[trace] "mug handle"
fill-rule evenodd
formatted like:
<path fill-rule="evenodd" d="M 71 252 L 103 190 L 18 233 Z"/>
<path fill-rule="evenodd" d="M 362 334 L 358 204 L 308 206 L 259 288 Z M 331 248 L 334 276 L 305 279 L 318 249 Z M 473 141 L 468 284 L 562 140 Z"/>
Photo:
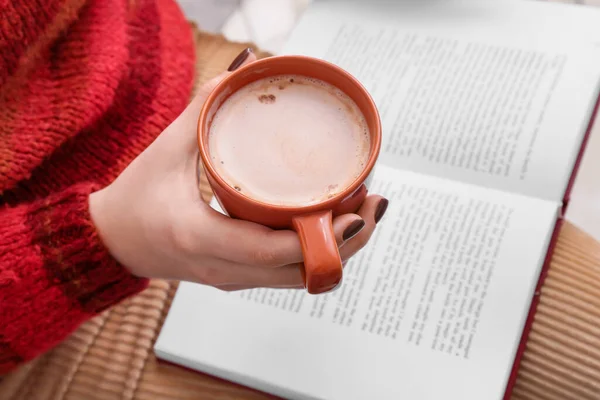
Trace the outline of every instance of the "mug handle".
<path fill-rule="evenodd" d="M 300 239 L 304 258 L 304 268 L 303 275 L 305 287 L 310 294 L 318 294 L 327 292 L 336 287 L 342 281 L 343 268 L 338 248 L 333 229 L 332 220 L 332 210 L 327 210 L 308 214 L 300 215 L 293 218 L 293 227 L 298 234 Z"/>

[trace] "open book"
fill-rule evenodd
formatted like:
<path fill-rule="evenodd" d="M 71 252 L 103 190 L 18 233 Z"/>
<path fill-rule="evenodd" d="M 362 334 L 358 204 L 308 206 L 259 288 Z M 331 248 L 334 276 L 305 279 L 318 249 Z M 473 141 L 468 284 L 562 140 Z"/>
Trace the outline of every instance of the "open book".
<path fill-rule="evenodd" d="M 380 110 L 384 129 L 382 151 L 371 190 L 390 199 L 389 209 L 369 244 L 346 265 L 343 285 L 336 292 L 315 296 L 299 291 L 257 289 L 231 293 L 195 284 L 181 284 L 154 349 L 159 358 L 286 398 L 311 399 L 498 399 L 508 396 L 548 255 L 567 201 L 570 185 L 597 102 L 600 80 L 600 47 L 579 37 L 580 26 L 590 21 L 588 8 L 526 1 L 345 1 L 320 1 L 310 6 L 292 35 L 284 53 L 305 54 L 330 60 L 353 73 L 371 92 Z"/>

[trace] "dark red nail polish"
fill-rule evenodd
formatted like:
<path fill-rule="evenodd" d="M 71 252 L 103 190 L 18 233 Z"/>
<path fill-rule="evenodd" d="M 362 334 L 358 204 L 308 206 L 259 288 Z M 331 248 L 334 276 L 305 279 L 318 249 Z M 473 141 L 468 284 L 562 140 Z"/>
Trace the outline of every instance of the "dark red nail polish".
<path fill-rule="evenodd" d="M 381 220 L 385 213 L 388 207 L 389 202 L 387 199 L 383 198 L 379 203 L 377 206 L 374 217 L 375 223 L 377 223 Z"/>
<path fill-rule="evenodd" d="M 229 67 L 228 70 L 230 72 L 234 71 L 240 67 L 251 53 L 252 53 L 252 49 L 251 48 L 247 48 L 241 52 L 232 62 Z"/>
<path fill-rule="evenodd" d="M 343 233 L 342 237 L 344 241 L 348 241 L 349 240 L 355 236 L 362 230 L 365 225 L 365 221 L 361 219 L 353 222 L 347 227 Z"/>

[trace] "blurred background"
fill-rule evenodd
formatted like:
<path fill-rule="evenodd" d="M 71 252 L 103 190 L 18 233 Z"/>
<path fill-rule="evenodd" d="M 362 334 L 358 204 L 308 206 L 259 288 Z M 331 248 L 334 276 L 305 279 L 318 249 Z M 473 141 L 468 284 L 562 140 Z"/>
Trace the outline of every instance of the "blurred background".
<path fill-rule="evenodd" d="M 247 42 L 252 41 L 262 49 L 276 54 L 284 44 L 288 34 L 305 8 L 312 0 L 178 0 L 181 6 L 188 17 L 196 22 L 201 29 L 215 33 L 221 33 L 230 40 Z"/>
<path fill-rule="evenodd" d="M 252 41 L 264 50 L 274 53 L 279 52 L 285 42 L 288 34 L 307 5 L 313 1 L 320 0 L 178 0 L 189 19 L 194 20 L 201 29 L 214 33 L 221 33 L 230 40 L 241 41 Z M 544 1 L 567 3 L 573 3 L 600 6 L 600 0 L 537 0 Z"/>
<path fill-rule="evenodd" d="M 307 6 L 312 2 L 326 0 L 178 0 L 188 19 L 193 20 L 201 29 L 209 32 L 222 34 L 229 40 L 254 43 L 263 50 L 276 54 L 280 52 L 290 32 Z M 571 196 L 571 201 L 565 217 L 600 241 L 600 118 L 595 125 L 589 140 Z M 589 40 L 598 40 L 600 36 L 600 0 L 534 0 L 563 3 L 574 3 L 591 7 L 598 12 L 598 37 Z M 392 1 L 409 1 L 407 0 L 388 0 Z M 493 1 L 510 1 L 508 0 L 489 0 Z M 513 1 L 526 1 L 524 0 L 509 0 Z"/>

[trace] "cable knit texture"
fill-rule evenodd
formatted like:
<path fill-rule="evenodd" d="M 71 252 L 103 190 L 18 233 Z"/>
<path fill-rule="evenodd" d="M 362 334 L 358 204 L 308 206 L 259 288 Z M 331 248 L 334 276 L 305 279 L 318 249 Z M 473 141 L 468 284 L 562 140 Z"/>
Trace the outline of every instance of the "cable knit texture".
<path fill-rule="evenodd" d="M 89 215 L 88 198 L 90 193 L 110 183 L 186 106 L 193 84 L 194 50 L 191 29 L 174 0 L 0 0 L 0 375 L 48 350 L 64 339 L 84 321 L 145 288 L 149 282 L 132 275 L 112 258 L 100 240 Z"/>

